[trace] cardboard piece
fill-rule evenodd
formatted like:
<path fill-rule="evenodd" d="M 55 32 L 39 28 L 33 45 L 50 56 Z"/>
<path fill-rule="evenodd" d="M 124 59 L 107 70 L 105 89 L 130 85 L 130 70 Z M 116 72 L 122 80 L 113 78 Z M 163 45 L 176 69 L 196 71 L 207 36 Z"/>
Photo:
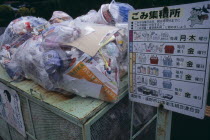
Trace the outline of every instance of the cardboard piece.
<path fill-rule="evenodd" d="M 97 25 L 91 24 L 90 27 L 94 29 L 94 31 L 86 35 L 85 35 L 70 43 L 64 44 L 65 45 L 69 45 L 77 48 L 82 51 L 91 56 L 94 56 L 103 45 L 105 45 L 106 44 L 101 45 L 102 39 L 110 33 L 113 33 L 118 31 L 119 29 L 115 27 L 111 26 L 101 25 Z M 112 39 L 113 40 L 108 40 L 110 41 L 114 40 Z M 106 42 L 106 41 L 102 41 L 104 42 Z M 110 38 L 112 37 L 111 35 Z"/>

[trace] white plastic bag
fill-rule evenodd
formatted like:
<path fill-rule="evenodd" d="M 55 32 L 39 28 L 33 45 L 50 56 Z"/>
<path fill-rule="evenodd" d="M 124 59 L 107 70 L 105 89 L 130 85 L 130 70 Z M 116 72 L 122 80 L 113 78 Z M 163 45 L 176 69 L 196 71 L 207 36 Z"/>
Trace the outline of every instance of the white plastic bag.
<path fill-rule="evenodd" d="M 52 16 L 49 21 L 51 24 L 60 23 L 64 21 L 72 21 L 73 19 L 71 16 L 66 13 L 62 11 L 54 11 Z"/>
<path fill-rule="evenodd" d="M 131 5 L 124 3 L 118 3 L 114 1 L 113 1 L 109 4 L 103 4 L 100 9 L 99 12 L 100 16 L 106 24 L 116 25 L 114 24 L 119 23 L 127 23 L 128 21 L 128 14 L 130 10 L 134 10 L 134 9 Z"/>

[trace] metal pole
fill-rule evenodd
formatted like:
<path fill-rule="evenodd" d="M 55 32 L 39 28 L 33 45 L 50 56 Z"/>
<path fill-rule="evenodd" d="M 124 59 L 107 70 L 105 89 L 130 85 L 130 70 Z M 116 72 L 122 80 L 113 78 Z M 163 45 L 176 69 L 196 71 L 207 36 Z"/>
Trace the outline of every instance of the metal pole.
<path fill-rule="evenodd" d="M 170 140 L 171 128 L 172 115 L 172 111 L 165 110 L 163 107 L 163 105 L 160 105 L 160 107 L 158 107 L 157 112 L 157 117 L 156 132 L 156 140 Z"/>
<path fill-rule="evenodd" d="M 131 124 L 130 129 L 130 140 L 133 140 L 133 126 L 134 112 L 134 102 L 132 100 L 131 105 L 131 112 L 132 110 L 131 115 L 131 123 L 130 126 Z"/>

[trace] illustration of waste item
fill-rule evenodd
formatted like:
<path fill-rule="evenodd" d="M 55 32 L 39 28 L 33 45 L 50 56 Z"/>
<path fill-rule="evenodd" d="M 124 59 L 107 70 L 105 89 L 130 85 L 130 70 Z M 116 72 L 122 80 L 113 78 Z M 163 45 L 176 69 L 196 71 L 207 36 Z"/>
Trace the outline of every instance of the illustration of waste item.
<path fill-rule="evenodd" d="M 166 45 L 165 48 L 165 53 L 173 54 L 174 53 L 174 49 L 175 49 L 173 45 Z"/>
<path fill-rule="evenodd" d="M 138 58 L 139 62 L 140 63 L 146 63 L 146 58 L 145 54 L 139 54 L 139 60 Z"/>
<path fill-rule="evenodd" d="M 158 48 L 159 53 L 162 53 L 163 52 L 164 44 L 161 44 Z"/>
<path fill-rule="evenodd" d="M 159 69 L 155 67 L 152 67 L 148 66 L 147 69 L 147 74 L 158 76 L 159 74 Z"/>
<path fill-rule="evenodd" d="M 163 97 L 164 94 L 163 94 L 162 90 L 158 90 L 158 96 Z"/>
<path fill-rule="evenodd" d="M 149 65 L 147 68 L 147 74 L 151 74 L 153 72 L 150 72 L 150 68 L 151 69 Z"/>
<path fill-rule="evenodd" d="M 147 85 L 148 83 L 148 78 L 143 76 L 139 76 L 139 83 Z"/>
<path fill-rule="evenodd" d="M 148 95 L 150 95 L 153 91 L 150 89 L 146 88 L 143 90 L 143 94 Z"/>
<path fill-rule="evenodd" d="M 150 63 L 153 64 L 158 64 L 159 59 L 158 58 L 157 56 L 153 55 L 150 57 Z"/>
<path fill-rule="evenodd" d="M 163 70 L 163 77 L 170 78 L 172 78 L 172 74 L 171 70 Z"/>
<path fill-rule="evenodd" d="M 137 67 L 137 73 L 141 73 L 141 67 Z"/>
<path fill-rule="evenodd" d="M 146 74 L 146 67 L 140 66 L 141 67 L 137 67 L 138 71 L 138 73 Z"/>
<path fill-rule="evenodd" d="M 172 88 L 172 84 L 171 81 L 163 81 L 163 88 L 170 89 Z"/>
<path fill-rule="evenodd" d="M 150 45 L 146 45 L 146 42 L 145 44 L 145 48 L 146 52 L 151 52 L 151 48 Z"/>
<path fill-rule="evenodd" d="M 142 37 L 141 32 L 137 31 L 132 31 L 134 32 L 130 32 L 130 37 L 129 35 L 130 39 L 131 40 L 141 40 Z M 132 34 L 131 35 L 131 33 L 132 33 Z"/>
<path fill-rule="evenodd" d="M 163 93 L 160 89 L 158 92 L 158 96 L 163 98 L 166 99 L 170 100 L 173 99 L 173 95 L 169 94 L 167 94 Z"/>
<path fill-rule="evenodd" d="M 157 33 L 153 32 L 151 33 L 152 39 L 153 40 L 158 40 L 156 41 L 160 40 L 160 37 Z"/>
<path fill-rule="evenodd" d="M 138 91 L 143 93 L 143 90 L 146 88 L 144 86 L 140 86 L 139 88 L 138 86 Z"/>
<path fill-rule="evenodd" d="M 157 79 L 155 78 L 150 78 L 149 80 L 149 84 L 153 86 L 156 86 L 157 84 Z"/>
<path fill-rule="evenodd" d="M 150 89 L 143 86 L 141 86 L 137 88 L 139 92 L 143 93 L 145 95 L 149 95 L 156 96 L 156 98 L 159 94 L 158 95 L 159 92 L 155 90 Z"/>
<path fill-rule="evenodd" d="M 135 52 L 139 52 L 137 51 L 141 49 L 136 45 L 133 46 Z"/>
<path fill-rule="evenodd" d="M 158 48 L 158 46 L 153 44 L 154 43 L 149 43 L 148 46 L 145 42 L 144 44 L 146 52 L 155 52 L 153 53 L 157 52 Z"/>
<path fill-rule="evenodd" d="M 158 95 L 158 91 L 154 90 L 152 90 L 151 95 L 157 97 Z"/>
<path fill-rule="evenodd" d="M 165 56 L 163 59 L 163 65 L 166 66 L 172 66 L 172 62 L 173 62 L 172 58 L 169 56 Z"/>
<path fill-rule="evenodd" d="M 172 98 L 173 100 L 173 95 L 168 94 L 164 94 L 163 97 L 163 98 L 171 100 Z"/>

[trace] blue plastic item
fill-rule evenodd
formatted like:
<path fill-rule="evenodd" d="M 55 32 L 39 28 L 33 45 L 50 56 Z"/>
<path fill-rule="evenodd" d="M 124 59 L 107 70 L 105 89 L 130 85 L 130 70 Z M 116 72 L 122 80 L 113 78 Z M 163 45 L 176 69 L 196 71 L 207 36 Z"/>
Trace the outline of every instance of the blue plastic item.
<path fill-rule="evenodd" d="M 58 69 L 62 66 L 62 62 L 60 57 L 58 53 L 54 50 L 51 50 L 43 54 L 43 61 L 45 66 L 45 70 L 50 74 L 55 73 L 57 69 Z"/>
<path fill-rule="evenodd" d="M 172 58 L 168 57 L 165 57 L 163 60 L 163 65 L 166 66 L 172 66 L 172 62 L 173 62 Z"/>
<path fill-rule="evenodd" d="M 124 22 L 128 22 L 128 14 L 130 10 L 134 10 L 132 8 L 123 6 L 122 4 L 119 4 L 119 12 L 122 17 L 122 21 Z"/>
<path fill-rule="evenodd" d="M 20 81 L 24 79 L 24 73 L 21 68 L 20 66 L 19 66 L 15 63 L 11 63 L 13 62 L 9 63 L 5 65 L 5 69 L 9 76 L 9 77 L 15 81 Z"/>
<path fill-rule="evenodd" d="M 172 88 L 172 83 L 169 81 L 163 81 L 163 88 L 170 89 Z"/>
<path fill-rule="evenodd" d="M 163 77 L 170 78 L 172 78 L 172 74 L 171 70 L 163 70 Z"/>

